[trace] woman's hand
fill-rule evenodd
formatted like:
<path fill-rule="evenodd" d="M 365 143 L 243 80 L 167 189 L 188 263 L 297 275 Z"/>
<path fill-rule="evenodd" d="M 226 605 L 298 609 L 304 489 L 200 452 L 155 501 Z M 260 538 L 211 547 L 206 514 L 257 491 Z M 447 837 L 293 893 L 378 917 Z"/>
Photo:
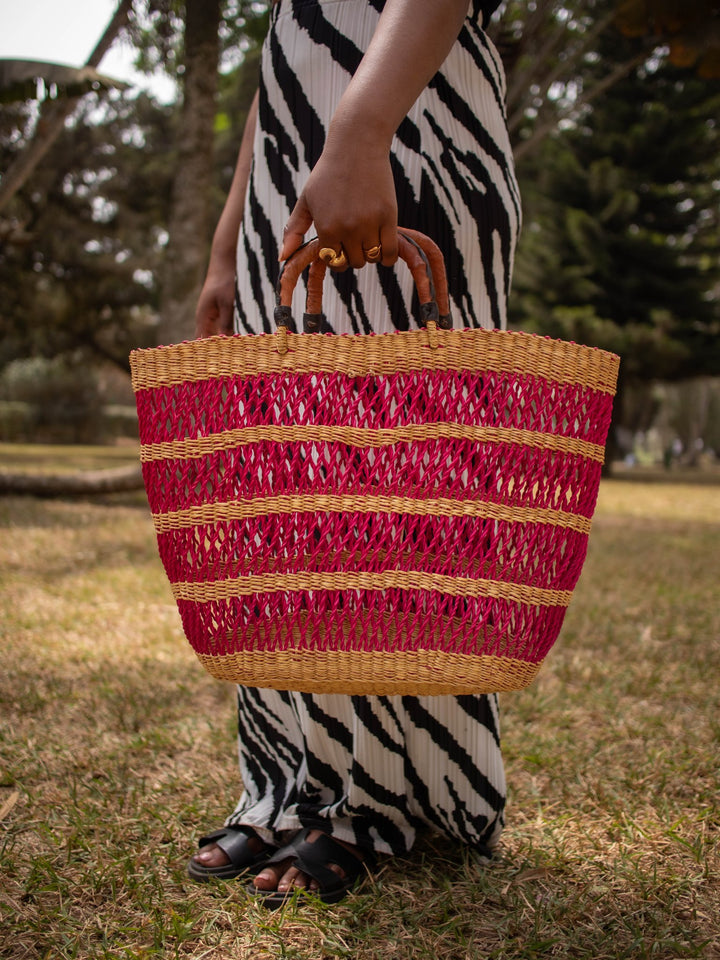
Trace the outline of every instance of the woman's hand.
<path fill-rule="evenodd" d="M 232 333 L 235 290 L 235 264 L 232 256 L 214 256 L 211 260 L 203 287 L 200 294 L 196 310 L 196 337 L 202 338 L 220 334 Z"/>
<path fill-rule="evenodd" d="M 302 243 L 305 235 L 313 224 L 321 246 L 345 252 L 350 267 L 361 268 L 367 261 L 366 252 L 379 244 L 381 248 L 381 262 L 388 267 L 397 260 L 397 201 L 388 152 L 380 143 L 362 143 L 358 136 L 345 143 L 342 134 L 335 133 L 330 136 L 321 157 L 311 173 L 285 228 L 281 259 L 288 258 Z"/>

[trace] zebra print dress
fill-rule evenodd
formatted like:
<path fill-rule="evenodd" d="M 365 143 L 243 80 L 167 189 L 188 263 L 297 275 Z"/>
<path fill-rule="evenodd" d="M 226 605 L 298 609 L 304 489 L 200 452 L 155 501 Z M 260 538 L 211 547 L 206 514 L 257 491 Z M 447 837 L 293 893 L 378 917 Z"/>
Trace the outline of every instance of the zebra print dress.
<path fill-rule="evenodd" d="M 312 825 L 345 841 L 397 855 L 409 850 L 418 829 L 429 828 L 486 852 L 496 844 L 504 822 L 505 784 L 499 738 L 497 698 L 493 696 L 433 697 L 370 697 L 300 694 L 242 687 L 238 689 L 239 758 L 244 792 L 228 823 L 251 825 L 270 842 L 284 832 Z M 445 255 L 455 325 L 503 327 L 521 208 L 504 115 L 504 77 L 499 57 L 481 27 L 498 2 L 472 3 L 465 24 L 448 57 L 398 129 L 391 152 L 400 224 L 433 236 Z M 282 229 L 323 146 L 325 133 L 339 99 L 373 35 L 385 0 L 282 0 L 274 7 L 262 57 L 259 111 L 252 168 L 237 252 L 236 331 L 251 334 L 271 331 Z M 374 267 L 332 275 L 326 286 L 323 306 L 329 330 L 336 333 L 381 333 L 415 327 L 412 280 L 402 264 L 394 268 Z M 299 283 L 292 312 L 301 317 L 305 291 Z"/>

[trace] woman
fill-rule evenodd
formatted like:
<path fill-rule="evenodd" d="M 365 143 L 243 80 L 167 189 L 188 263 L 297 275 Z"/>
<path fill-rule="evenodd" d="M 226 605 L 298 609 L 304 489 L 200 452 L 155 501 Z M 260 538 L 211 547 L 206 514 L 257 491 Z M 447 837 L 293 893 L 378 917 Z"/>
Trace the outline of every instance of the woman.
<path fill-rule="evenodd" d="M 401 263 L 397 269 L 397 223 L 429 233 L 444 253 L 456 326 L 503 326 L 519 215 L 519 201 L 504 117 L 504 81 L 499 58 L 481 28 L 500 1 L 413 0 L 282 0 L 274 6 L 263 54 L 260 89 L 250 113 L 230 194 L 215 235 L 210 263 L 197 314 L 199 336 L 230 330 L 233 312 L 238 333 L 271 332 L 277 266 L 315 232 L 322 247 L 334 249 L 341 267 L 326 284 L 324 307 L 329 332 L 385 332 L 413 327 L 411 279 Z M 505 789 L 495 696 L 363 697 L 300 694 L 240 687 L 238 691 L 240 767 L 245 791 L 224 829 L 203 838 L 187 869 L 196 880 L 253 873 L 253 888 L 268 906 L 278 906 L 295 887 L 309 888 L 331 903 L 341 898 L 379 853 L 402 854 L 411 848 L 417 829 L 428 827 L 487 854 L 497 842 L 503 825 Z M 294 310 L 302 312 L 302 289 Z"/>

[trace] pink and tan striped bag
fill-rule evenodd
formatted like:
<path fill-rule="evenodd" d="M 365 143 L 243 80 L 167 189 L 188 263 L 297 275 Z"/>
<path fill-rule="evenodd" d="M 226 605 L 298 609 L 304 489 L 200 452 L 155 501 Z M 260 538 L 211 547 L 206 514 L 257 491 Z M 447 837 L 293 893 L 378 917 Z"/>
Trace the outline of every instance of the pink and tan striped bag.
<path fill-rule="evenodd" d="M 315 692 L 444 694 L 518 689 L 531 682 L 556 638 L 582 567 L 597 494 L 619 362 L 616 356 L 599 350 L 522 333 L 448 328 L 449 311 L 442 259 L 431 242 L 408 231 L 401 237 L 401 253 L 415 276 L 425 329 L 377 336 L 344 336 L 288 333 L 289 307 L 297 277 L 310 265 L 305 330 L 317 325 L 325 266 L 317 257 L 317 240 L 305 246 L 287 265 L 278 290 L 277 334 L 219 337 L 134 352 L 130 361 L 140 423 L 142 464 L 160 550 L 188 639 L 205 668 L 215 677 L 251 685 Z"/>

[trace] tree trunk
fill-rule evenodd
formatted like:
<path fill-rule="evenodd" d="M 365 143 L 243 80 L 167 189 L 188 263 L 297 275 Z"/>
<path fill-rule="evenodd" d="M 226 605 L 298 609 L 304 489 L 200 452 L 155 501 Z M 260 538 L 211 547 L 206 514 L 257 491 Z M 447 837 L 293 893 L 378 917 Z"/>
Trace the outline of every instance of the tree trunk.
<path fill-rule="evenodd" d="M 143 479 L 140 464 L 126 467 L 69 474 L 39 474 L 15 473 L 0 471 L 0 495 L 32 495 L 42 497 L 56 497 L 72 495 L 104 494 L 139 490 L 143 488 Z"/>
<path fill-rule="evenodd" d="M 191 339 L 195 336 L 195 309 L 205 273 L 210 237 L 210 200 L 213 177 L 213 142 L 219 47 L 220 0 L 187 0 L 185 26 L 185 69 L 183 81 L 183 104 L 179 138 L 177 165 L 169 227 L 169 237 L 161 294 L 160 321 L 158 333 L 159 343 L 166 344 Z"/>
<path fill-rule="evenodd" d="M 4 173 L 0 182 L 0 212 L 6 207 L 12 198 L 27 181 L 37 166 L 63 130 L 67 117 L 72 113 L 81 97 L 69 97 L 53 101 L 46 100 L 41 111 L 33 138 L 27 146 Z M 127 22 L 129 13 L 132 7 L 132 0 L 121 0 L 112 19 L 84 66 L 97 67 L 122 28 Z"/>

